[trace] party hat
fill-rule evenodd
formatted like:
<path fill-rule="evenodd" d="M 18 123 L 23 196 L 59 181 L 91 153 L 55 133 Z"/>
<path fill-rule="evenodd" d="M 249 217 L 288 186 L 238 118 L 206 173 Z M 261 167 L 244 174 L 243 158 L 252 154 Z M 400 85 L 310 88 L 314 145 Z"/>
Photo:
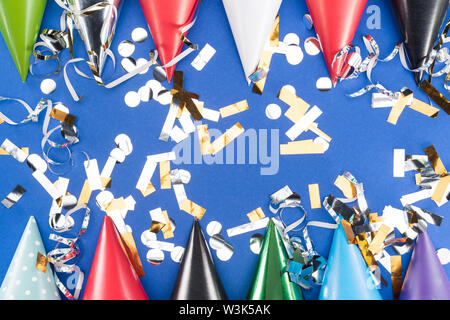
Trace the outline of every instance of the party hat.
<path fill-rule="evenodd" d="M 248 0 L 244 1 L 236 0 L 222 0 L 239 54 L 247 82 L 250 83 L 248 78 L 256 69 L 265 46 L 269 39 L 270 32 L 275 19 L 281 4 L 282 0 Z"/>
<path fill-rule="evenodd" d="M 449 5 L 449 0 L 430 0 L 426 1 L 420 0 L 393 0 L 392 3 L 401 31 L 411 69 L 416 69 L 422 67 L 428 59 L 436 41 L 441 27 L 442 27 Z M 418 86 L 423 78 L 423 71 L 413 73 Z"/>
<path fill-rule="evenodd" d="M 181 52 L 183 44 L 181 39 L 182 29 L 188 25 L 193 21 L 195 13 L 199 0 L 140 0 L 141 5 L 149 27 L 152 37 L 160 58 L 162 65 L 165 65 L 175 58 Z M 170 83 L 176 67 L 176 64 L 166 68 L 167 78 Z M 187 32 L 183 33 L 185 37 Z"/>
<path fill-rule="evenodd" d="M 126 253 L 118 232 L 112 220 L 109 216 L 105 216 L 94 258 L 85 290 L 83 300 L 149 300 L 139 280 L 138 276 L 129 259 Z"/>
<path fill-rule="evenodd" d="M 316 33 L 320 41 L 321 46 L 333 85 L 336 85 L 338 78 L 344 75 L 343 70 L 344 60 L 342 56 L 334 61 L 337 54 L 345 47 L 351 44 L 366 4 L 367 0 L 306 0 Z"/>
<path fill-rule="evenodd" d="M 259 256 L 253 280 L 248 294 L 247 299 L 252 300 L 302 300 L 303 298 L 300 288 L 294 283 L 290 281 L 288 273 L 285 271 L 288 261 L 288 256 L 280 235 L 272 218 L 268 224 L 264 241 Z"/>
<path fill-rule="evenodd" d="M 328 260 L 328 264 L 325 273 L 322 287 L 319 296 L 319 300 L 381 300 L 382 298 L 378 290 L 367 266 L 357 246 L 349 243 L 342 225 L 340 223 L 334 234 Z"/>
<path fill-rule="evenodd" d="M 227 296 L 214 264 L 210 251 L 205 239 L 199 223 L 195 218 L 181 263 L 171 297 L 172 300 L 226 300 Z"/>
<path fill-rule="evenodd" d="M 26 80 L 30 63 L 30 57 L 39 31 L 47 0 L 4 0 L 0 2 L 0 30 L 3 36 L 23 82 Z"/>
<path fill-rule="evenodd" d="M 0 289 L 0 300 L 10 299 L 19 300 L 60 300 L 60 296 L 54 278 L 52 270 L 49 263 L 47 263 L 45 272 L 37 269 L 36 265 L 38 253 L 46 256 L 46 253 L 38 227 L 35 219 L 32 215 L 28 221 L 18 246 L 16 250 Z"/>
<path fill-rule="evenodd" d="M 408 267 L 399 298 L 401 300 L 450 300 L 450 283 L 443 267 L 437 255 L 427 232 L 426 231 L 418 235 L 413 253 Z"/>
<path fill-rule="evenodd" d="M 113 27 L 118 18 L 121 1 L 119 0 L 74 0 L 68 1 L 69 9 L 79 11 L 90 7 L 98 3 L 108 2 L 110 5 L 96 10 L 88 14 L 73 14 L 73 17 L 80 36 L 84 43 L 90 61 L 98 74 L 101 75 L 107 58 L 107 54 L 106 49 L 108 49 L 111 43 L 113 36 Z M 115 16 L 115 12 L 117 13 L 117 17 Z"/>

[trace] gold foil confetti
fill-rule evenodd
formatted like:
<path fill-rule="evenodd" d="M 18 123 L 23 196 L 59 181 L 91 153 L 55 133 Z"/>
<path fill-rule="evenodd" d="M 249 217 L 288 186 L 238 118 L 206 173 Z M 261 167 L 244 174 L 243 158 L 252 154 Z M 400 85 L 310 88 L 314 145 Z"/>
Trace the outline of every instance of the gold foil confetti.
<path fill-rule="evenodd" d="M 340 189 L 344 196 L 349 199 L 355 198 L 357 194 L 356 189 L 353 183 L 342 175 L 339 175 L 336 179 L 334 183 L 335 186 Z"/>
<path fill-rule="evenodd" d="M 146 197 L 152 193 L 156 191 L 156 190 L 151 182 L 150 181 L 145 190 L 140 190 L 141 194 L 144 196 L 142 197 Z"/>
<path fill-rule="evenodd" d="M 397 122 L 401 114 L 406 106 L 410 100 L 412 96 L 412 92 L 406 89 L 407 95 L 404 95 L 402 92 L 402 97 L 398 99 L 394 106 L 392 108 L 388 117 L 387 122 L 392 123 L 390 124 L 396 125 Z"/>
<path fill-rule="evenodd" d="M 450 115 L 450 101 L 437 90 L 431 83 L 426 80 L 422 81 L 422 82 L 419 87 L 439 106 L 448 114 Z"/>
<path fill-rule="evenodd" d="M 425 152 L 436 174 L 442 175 L 447 174 L 447 171 L 442 162 L 436 150 L 433 145 L 430 146 L 424 149 Z"/>
<path fill-rule="evenodd" d="M 196 105 L 192 100 L 193 98 L 197 99 L 200 97 L 196 94 L 190 93 L 183 90 L 183 71 L 175 71 L 173 78 L 173 90 L 171 90 L 174 99 L 177 99 L 182 102 L 179 106 L 185 106 L 191 114 L 195 121 L 200 121 L 203 117 Z"/>
<path fill-rule="evenodd" d="M 163 210 L 162 213 L 164 217 L 165 223 L 164 227 L 161 230 L 165 239 L 173 238 L 174 236 L 174 235 L 168 214 L 166 210 Z"/>
<path fill-rule="evenodd" d="M 332 138 L 325 133 L 321 130 L 318 127 L 317 123 L 313 123 L 306 129 L 309 130 L 316 134 L 320 137 L 321 137 L 328 142 L 331 142 Z"/>
<path fill-rule="evenodd" d="M 284 115 L 293 122 L 296 123 L 302 118 L 310 106 L 309 104 L 300 98 L 287 86 L 283 86 L 278 94 L 278 98 L 290 106 L 290 108 L 286 111 Z"/>
<path fill-rule="evenodd" d="M 182 203 L 181 204 L 180 209 L 190 214 L 200 220 L 203 216 L 206 211 L 207 210 L 203 208 L 197 204 L 188 199 L 184 199 Z"/>
<path fill-rule="evenodd" d="M 353 232 L 351 224 L 347 221 L 343 219 L 342 218 L 341 222 L 345 233 L 347 237 L 348 241 L 350 244 L 354 244 L 355 242 L 355 236 Z"/>
<path fill-rule="evenodd" d="M 136 247 L 135 241 L 131 232 L 127 232 L 120 234 L 122 241 L 123 245 L 132 265 L 137 273 L 138 277 L 145 277 L 145 272 Z"/>
<path fill-rule="evenodd" d="M 378 265 L 375 258 L 369 250 L 369 246 L 366 235 L 363 233 L 356 235 L 356 242 L 361 252 L 366 263 L 371 269 L 371 270 L 376 266 Z"/>
<path fill-rule="evenodd" d="M 222 118 L 223 118 L 242 112 L 248 110 L 249 108 L 247 101 L 248 100 L 243 100 L 228 106 L 220 108 L 219 110 L 221 114 Z"/>
<path fill-rule="evenodd" d="M 124 198 L 122 197 L 121 197 L 111 201 L 105 209 L 107 213 L 109 213 L 115 211 L 119 211 L 125 209 L 127 209 L 127 205 Z"/>
<path fill-rule="evenodd" d="M 446 195 L 447 188 L 450 183 L 450 175 L 448 175 L 443 177 L 439 180 L 437 185 L 431 197 L 431 199 L 437 203 L 437 204 L 441 203 Z"/>
<path fill-rule="evenodd" d="M 49 115 L 51 117 L 55 119 L 65 123 L 69 125 L 73 126 L 76 120 L 76 117 L 63 111 L 58 109 L 56 107 L 52 109 Z"/>
<path fill-rule="evenodd" d="M 420 173 L 416 173 L 415 176 L 415 181 L 416 185 L 420 185 L 421 181 L 422 180 L 421 175 Z"/>
<path fill-rule="evenodd" d="M 161 161 L 163 162 L 159 162 L 160 172 L 160 179 L 161 189 L 169 189 L 171 188 L 170 169 L 170 161 Z"/>
<path fill-rule="evenodd" d="M 165 223 L 158 221 L 152 221 L 149 231 L 153 233 L 158 234 L 165 225 Z"/>
<path fill-rule="evenodd" d="M 77 204 L 88 204 L 92 192 L 91 189 L 90 190 L 88 179 L 86 179 L 83 185 L 80 195 L 79 195 Z M 112 179 L 109 177 L 100 177 L 101 181 L 104 188 L 110 188 Z"/>
<path fill-rule="evenodd" d="M 401 256 L 399 255 L 392 255 L 391 257 L 390 255 L 391 271 L 391 281 L 393 293 L 393 296 L 394 300 L 397 300 L 400 294 L 400 293 L 402 286 L 402 271 Z"/>
<path fill-rule="evenodd" d="M 236 123 L 236 124 L 219 137 L 211 144 L 212 148 L 212 153 L 215 154 L 222 150 L 223 148 L 245 131 L 243 127 L 239 124 L 241 123 Z"/>
<path fill-rule="evenodd" d="M 272 26 L 272 27 L 269 39 L 270 39 L 270 47 L 279 47 L 279 15 L 277 15 Z M 268 50 L 264 50 L 261 56 L 257 69 L 262 69 L 269 70 L 273 53 L 272 51 Z M 252 92 L 259 94 L 262 94 L 265 86 L 265 83 L 267 79 L 267 75 L 253 84 Z"/>
<path fill-rule="evenodd" d="M 11 155 L 7 152 L 6 151 L 6 150 L 0 147 L 0 155 Z M 29 154 L 29 148 L 27 147 L 21 147 L 23 148 L 19 148 L 27 155 Z"/>
<path fill-rule="evenodd" d="M 412 104 L 408 107 L 429 117 L 434 118 L 436 118 L 438 114 L 439 110 L 439 109 L 432 106 L 419 100 L 414 98 Z"/>
<path fill-rule="evenodd" d="M 321 201 L 320 196 L 319 185 L 317 184 L 309 184 L 308 186 L 310 201 L 311 209 L 314 209 L 321 208 Z"/>
<path fill-rule="evenodd" d="M 316 144 L 312 139 L 307 140 L 302 140 L 290 142 L 286 144 L 280 144 L 280 154 L 283 155 L 310 154 L 323 154 L 325 151 L 324 145 L 319 143 Z"/>
<path fill-rule="evenodd" d="M 390 233 L 391 229 L 390 227 L 384 224 L 382 224 L 379 229 L 379 230 L 369 246 L 369 249 L 373 255 L 376 255 L 383 250 L 384 245 L 384 241 L 389 233 Z"/>
<path fill-rule="evenodd" d="M 208 129 L 208 125 L 200 125 L 198 126 L 197 127 L 197 131 L 199 139 L 200 149 L 202 155 L 207 155 L 212 153 L 212 147 L 210 141 L 210 137 Z"/>
<path fill-rule="evenodd" d="M 40 272 L 46 273 L 47 269 L 47 257 L 39 252 L 37 254 L 36 266 L 35 266 L 37 270 L 42 271 Z"/>
<path fill-rule="evenodd" d="M 265 217 L 265 215 L 261 207 L 258 207 L 258 208 L 248 213 L 247 215 L 250 221 L 250 222 L 254 222 L 259 220 Z"/>

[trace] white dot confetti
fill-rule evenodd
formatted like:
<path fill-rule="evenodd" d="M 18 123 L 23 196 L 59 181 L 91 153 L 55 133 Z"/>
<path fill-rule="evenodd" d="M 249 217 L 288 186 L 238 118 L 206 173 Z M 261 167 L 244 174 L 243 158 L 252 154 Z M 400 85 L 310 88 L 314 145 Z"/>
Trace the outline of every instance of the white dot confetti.
<path fill-rule="evenodd" d="M 138 106 L 140 102 L 140 97 L 138 93 L 134 91 L 131 91 L 126 94 L 124 99 L 125 103 L 128 107 L 133 108 Z"/>
<path fill-rule="evenodd" d="M 56 83 L 54 80 L 50 79 L 43 79 L 41 83 L 40 88 L 42 92 L 43 93 L 48 95 L 49 94 L 53 93 L 56 89 Z"/>
<path fill-rule="evenodd" d="M 274 120 L 278 119 L 281 115 L 281 109 L 279 105 L 275 104 L 270 104 L 266 107 L 265 111 L 266 117 L 272 120 Z"/>
<path fill-rule="evenodd" d="M 147 39 L 148 35 L 147 31 L 143 28 L 139 27 L 133 30 L 131 34 L 131 37 L 134 42 L 140 43 L 144 42 Z"/>
<path fill-rule="evenodd" d="M 131 41 L 127 40 L 123 40 L 118 46 L 118 50 L 119 54 L 123 57 L 129 57 L 133 54 L 135 50 L 135 46 Z"/>
<path fill-rule="evenodd" d="M 206 230 L 208 235 L 211 236 L 215 235 L 216 234 L 220 234 L 222 230 L 222 225 L 217 221 L 211 221 L 207 226 Z"/>

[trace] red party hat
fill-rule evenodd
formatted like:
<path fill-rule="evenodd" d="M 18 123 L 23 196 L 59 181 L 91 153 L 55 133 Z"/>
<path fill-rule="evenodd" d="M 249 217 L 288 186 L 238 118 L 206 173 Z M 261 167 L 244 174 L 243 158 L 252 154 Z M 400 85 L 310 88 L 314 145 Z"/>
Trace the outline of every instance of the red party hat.
<path fill-rule="evenodd" d="M 365 7 L 367 0 L 306 0 L 309 10 L 316 32 L 321 44 L 322 49 L 333 85 L 335 85 L 339 77 L 344 75 L 343 65 L 345 60 L 343 57 L 333 62 L 337 53 L 346 46 L 351 44 L 359 22 Z"/>
<path fill-rule="evenodd" d="M 130 261 L 126 253 L 115 226 L 112 220 L 109 216 L 105 216 L 103 224 L 89 276 L 83 298 L 85 300 L 149 300 Z"/>
<path fill-rule="evenodd" d="M 183 44 L 182 40 L 180 39 L 182 30 L 185 26 L 192 22 L 198 2 L 198 0 L 140 0 L 141 5 L 145 16 L 154 42 L 163 66 L 180 54 Z M 173 66 L 166 68 L 167 78 L 170 83 L 177 64 L 174 64 Z M 184 32 L 185 37 L 187 32 Z"/>

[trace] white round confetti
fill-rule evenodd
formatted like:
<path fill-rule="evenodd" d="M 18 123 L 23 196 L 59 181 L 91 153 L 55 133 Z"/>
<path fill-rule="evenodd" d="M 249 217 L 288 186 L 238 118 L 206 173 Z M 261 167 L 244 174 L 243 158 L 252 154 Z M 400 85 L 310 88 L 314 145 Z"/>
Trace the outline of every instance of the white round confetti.
<path fill-rule="evenodd" d="M 156 101 L 163 105 L 167 105 L 171 103 L 173 97 L 169 90 L 165 90 L 165 89 L 161 91 L 160 91 L 156 97 L 155 98 Z"/>
<path fill-rule="evenodd" d="M 159 66 L 155 66 L 157 67 L 153 68 L 153 75 L 154 79 L 155 79 L 160 82 L 164 82 L 167 78 L 166 72 L 163 67 Z"/>
<path fill-rule="evenodd" d="M 224 239 L 222 235 L 218 234 L 214 234 L 214 235 L 210 237 L 209 242 L 210 247 L 215 250 L 218 250 L 224 247 L 225 240 Z"/>
<path fill-rule="evenodd" d="M 150 230 L 145 230 L 141 235 L 141 242 L 146 246 L 148 246 L 148 243 L 151 241 L 155 241 L 157 238 L 155 233 L 148 231 Z"/>
<path fill-rule="evenodd" d="M 302 49 L 299 46 L 295 45 L 289 45 L 288 47 L 287 45 L 286 58 L 289 64 L 293 65 L 297 65 L 302 61 L 304 56 L 303 53 Z"/>
<path fill-rule="evenodd" d="M 128 107 L 133 108 L 138 106 L 140 102 L 140 97 L 138 93 L 134 91 L 131 91 L 126 94 L 124 99 L 125 103 Z"/>
<path fill-rule="evenodd" d="M 290 91 L 294 94 L 296 94 L 296 90 L 294 86 L 293 88 L 293 86 L 288 84 L 289 85 L 285 85 L 282 87 Z"/>
<path fill-rule="evenodd" d="M 329 91 L 332 87 L 332 82 L 330 78 L 328 77 L 320 77 L 316 82 L 316 87 L 319 91 L 324 92 Z"/>
<path fill-rule="evenodd" d="M 145 58 L 140 58 L 136 60 L 136 66 L 139 67 L 143 66 L 144 65 L 148 62 Z M 149 67 L 140 72 L 140 74 L 146 74 L 148 72 L 149 68 Z"/>
<path fill-rule="evenodd" d="M 184 254 L 185 249 L 184 248 L 180 246 L 175 246 L 171 252 L 171 258 L 173 261 L 178 263 L 181 262 L 182 259 Z"/>
<path fill-rule="evenodd" d="M 441 248 L 436 251 L 436 252 L 439 259 L 442 265 L 446 265 L 446 264 L 450 263 L 450 250 L 447 248 Z"/>
<path fill-rule="evenodd" d="M 316 144 L 322 144 L 324 147 L 324 151 L 327 151 L 329 147 L 329 142 L 324 139 L 321 137 L 316 137 L 313 142 Z"/>
<path fill-rule="evenodd" d="M 144 42 L 147 39 L 148 35 L 147 31 L 144 28 L 138 27 L 134 29 L 131 34 L 131 37 L 134 42 L 140 43 Z"/>
<path fill-rule="evenodd" d="M 62 202 L 62 207 L 67 210 L 69 210 L 73 208 L 77 205 L 77 198 L 73 195 L 67 195 L 63 197 Z"/>
<path fill-rule="evenodd" d="M 121 65 L 122 69 L 126 72 L 131 72 L 136 68 L 137 64 L 137 63 L 133 58 L 129 57 L 125 58 L 124 57 L 121 61 Z"/>
<path fill-rule="evenodd" d="M 305 50 L 308 55 L 314 56 L 320 53 L 321 51 L 320 43 L 318 39 L 314 37 L 310 37 L 305 40 L 304 45 Z"/>
<path fill-rule="evenodd" d="M 69 113 L 69 108 L 67 106 L 60 102 L 56 102 L 53 108 L 69 114 L 70 112 Z"/>
<path fill-rule="evenodd" d="M 211 236 L 215 235 L 216 234 L 220 234 L 222 230 L 222 225 L 217 221 L 211 221 L 207 226 L 206 230 L 208 235 Z"/>
<path fill-rule="evenodd" d="M 265 111 L 266 117 L 272 120 L 274 120 L 278 119 L 281 115 L 281 109 L 279 105 L 275 104 L 270 104 L 266 107 Z"/>
<path fill-rule="evenodd" d="M 138 93 L 142 102 L 148 102 L 152 99 L 153 93 L 151 88 L 147 86 L 142 86 L 138 91 Z"/>
<path fill-rule="evenodd" d="M 288 45 L 294 45 L 299 46 L 300 42 L 300 40 L 297 34 L 293 33 L 287 33 L 283 39 L 283 42 Z"/>
<path fill-rule="evenodd" d="M 162 87 L 161 83 L 156 80 L 152 79 L 148 81 L 147 81 L 145 85 L 152 89 L 153 94 L 156 96 L 163 87 Z"/>
<path fill-rule="evenodd" d="M 162 250 L 158 249 L 150 249 L 147 253 L 146 257 L 148 262 L 154 265 L 158 265 L 162 263 L 164 259 L 164 253 Z"/>
<path fill-rule="evenodd" d="M 119 43 L 118 47 L 118 51 L 121 56 L 124 57 L 129 57 L 133 54 L 135 50 L 135 46 L 131 41 L 127 40 L 123 40 L 123 41 Z"/>
<path fill-rule="evenodd" d="M 127 157 L 133 150 L 133 146 L 131 140 L 128 135 L 122 133 L 116 136 L 114 141 L 116 146 L 124 152 Z"/>
<path fill-rule="evenodd" d="M 221 249 L 220 249 L 216 251 L 217 257 L 222 261 L 227 261 L 233 256 L 234 250 L 231 248 L 226 247 Z"/>
<path fill-rule="evenodd" d="M 56 89 L 56 83 L 54 80 L 50 79 L 43 79 L 40 85 L 41 92 L 47 95 L 53 93 Z"/>
<path fill-rule="evenodd" d="M 96 197 L 96 203 L 99 208 L 103 210 L 104 210 L 109 203 L 114 200 L 114 195 L 109 191 L 107 190 L 103 190 L 105 191 L 101 191 Z"/>
<path fill-rule="evenodd" d="M 259 254 L 264 240 L 264 236 L 258 233 L 257 233 L 253 235 L 252 236 L 250 240 L 250 250 L 255 254 Z"/>
<path fill-rule="evenodd" d="M 121 163 L 125 161 L 126 155 L 124 151 L 122 149 L 118 148 L 114 148 L 110 153 L 110 157 L 116 160 L 116 162 Z"/>

